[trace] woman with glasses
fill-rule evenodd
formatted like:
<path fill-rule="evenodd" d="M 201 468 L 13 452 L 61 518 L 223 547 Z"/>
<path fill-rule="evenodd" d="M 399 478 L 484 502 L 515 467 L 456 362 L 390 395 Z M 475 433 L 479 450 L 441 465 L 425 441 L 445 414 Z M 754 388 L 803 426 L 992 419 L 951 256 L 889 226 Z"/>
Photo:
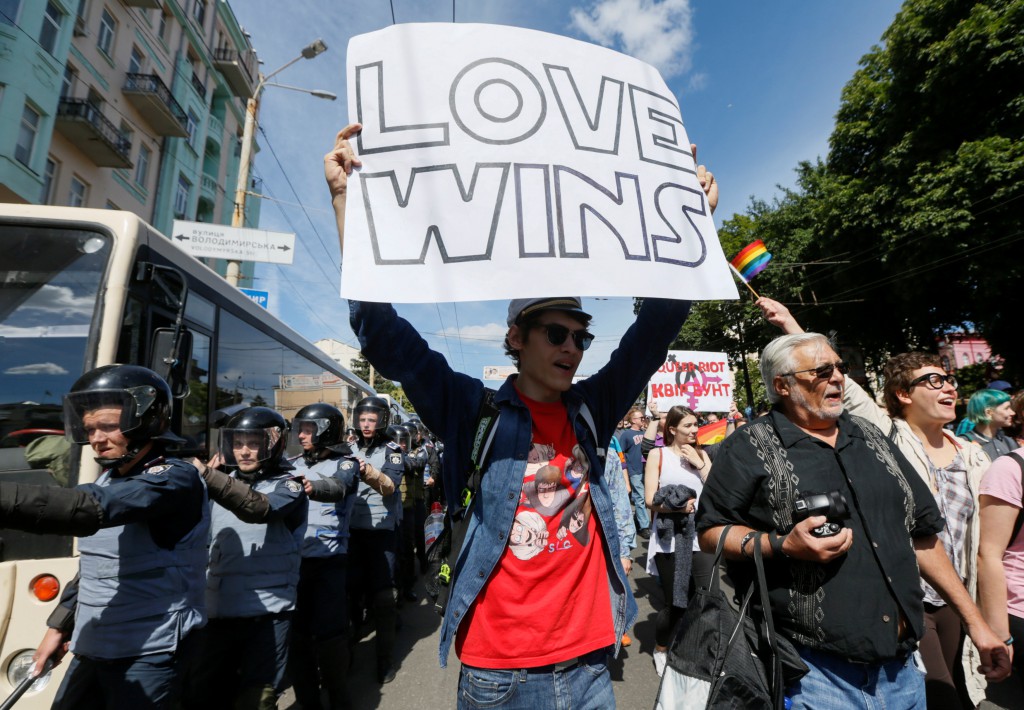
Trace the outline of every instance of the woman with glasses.
<path fill-rule="evenodd" d="M 878 405 L 851 377 L 844 378 L 843 404 L 847 412 L 872 422 L 891 438 L 932 491 L 946 523 L 938 538 L 973 599 L 978 597 L 979 495 L 981 478 L 991 461 L 978 445 L 958 439 L 945 426 L 956 419 L 957 379 L 943 369 L 939 355 L 912 351 L 891 357 L 883 368 L 885 408 Z M 965 642 L 959 618 L 935 590 L 923 580 L 926 631 L 919 647 L 925 666 L 928 709 L 975 707 L 984 697 L 985 679 L 976 671 L 981 662 L 973 645 Z M 804 331 L 785 306 L 764 296 L 755 302 L 769 322 L 790 334 Z M 834 366 L 830 364 L 819 367 L 816 376 L 832 376 Z M 963 666 L 963 682 L 956 666 Z M 845 366 L 837 366 L 845 375 Z"/>

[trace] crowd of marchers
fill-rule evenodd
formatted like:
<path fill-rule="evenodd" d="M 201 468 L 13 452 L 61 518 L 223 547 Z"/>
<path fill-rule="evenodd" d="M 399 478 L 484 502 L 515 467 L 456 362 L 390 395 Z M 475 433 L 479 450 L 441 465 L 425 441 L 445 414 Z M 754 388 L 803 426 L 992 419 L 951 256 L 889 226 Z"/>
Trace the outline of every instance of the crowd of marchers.
<path fill-rule="evenodd" d="M 697 428 L 708 416 L 677 405 L 647 416 L 633 401 L 662 363 L 690 310 L 688 301 L 646 298 L 607 364 L 578 383 L 574 375 L 595 336 L 580 298 L 556 296 L 511 300 L 504 349 L 518 369 L 496 392 L 450 366 L 389 303 L 350 301 L 350 322 L 366 359 L 384 376 L 401 383 L 420 418 L 407 428 L 390 426 L 387 402 L 371 396 L 356 404 L 351 430 L 335 406 L 311 403 L 288 422 L 272 408 L 253 406 L 236 413 L 221 430 L 219 449 L 207 460 L 176 460 L 169 388 L 153 371 L 113 364 L 86 373 L 64 398 L 67 438 L 90 448 L 104 471 L 95 483 L 63 488 L 0 482 L 0 527 L 79 536 L 80 572 L 49 619 L 36 655 L 36 672 L 72 653 L 54 708 L 273 708 L 289 684 L 302 708 L 347 707 L 351 646 L 370 628 L 375 634 L 377 683 L 392 681 L 398 606 L 416 598 L 411 584 L 427 565 L 427 507 L 445 510 L 444 539 L 452 543 L 442 566 L 439 662 L 444 667 L 453 648 L 460 663 L 457 707 L 608 709 L 616 704 L 607 663 L 631 640 L 637 609 L 630 579 L 635 547 L 646 545 L 646 570 L 658 579 L 663 599 L 654 627 L 653 663 L 659 675 L 691 649 L 678 649 L 680 623 L 697 589 L 708 587 L 718 549 L 737 592 L 752 584 L 753 561 L 763 559 L 768 599 L 761 600 L 802 673 L 784 691 L 789 708 L 973 708 L 1021 662 L 1024 639 L 1024 461 L 1017 454 L 1022 398 L 994 388 L 973 395 L 959 437 L 953 430 L 958 382 L 933 354 L 897 354 L 884 366 L 883 407 L 852 380 L 828 337 L 804 332 L 785 306 L 765 297 L 756 301 L 766 319 L 784 332 L 761 349 L 759 366 L 771 406 L 757 417 L 727 412 L 724 440 L 703 446 Z M 359 125 L 342 129 L 323 162 L 342 241 L 348 178 L 362 164 L 349 141 Z M 719 196 L 714 176 L 700 165 L 696 175 L 712 211 Z"/>

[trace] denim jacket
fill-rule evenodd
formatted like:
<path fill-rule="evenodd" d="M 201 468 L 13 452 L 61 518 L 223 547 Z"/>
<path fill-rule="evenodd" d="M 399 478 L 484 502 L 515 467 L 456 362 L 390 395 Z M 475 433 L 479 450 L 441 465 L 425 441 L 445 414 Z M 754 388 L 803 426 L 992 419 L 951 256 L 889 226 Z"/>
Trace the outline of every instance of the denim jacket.
<path fill-rule="evenodd" d="M 592 500 L 605 550 L 617 653 L 621 637 L 637 618 L 638 609 L 620 562 L 619 538 L 603 460 L 603 449 L 621 418 L 661 364 L 691 307 L 688 301 L 646 299 L 633 325 L 627 331 L 607 364 L 598 373 L 574 385 L 562 395 L 578 441 L 590 462 Z M 367 360 L 385 377 L 400 382 L 424 424 L 445 443 L 443 481 L 449 506 L 456 508 L 470 468 L 470 449 L 485 388 L 480 380 L 452 370 L 443 357 L 432 349 L 408 322 L 398 316 L 391 304 L 350 301 L 350 322 Z M 445 667 L 455 633 L 495 569 L 505 549 L 522 488 L 532 436 L 531 414 L 516 392 L 512 375 L 494 396 L 501 415 L 462 550 L 455 566 L 455 580 L 442 625 L 439 653 L 440 665 Z M 579 411 L 586 401 L 596 426 L 597 443 Z"/>

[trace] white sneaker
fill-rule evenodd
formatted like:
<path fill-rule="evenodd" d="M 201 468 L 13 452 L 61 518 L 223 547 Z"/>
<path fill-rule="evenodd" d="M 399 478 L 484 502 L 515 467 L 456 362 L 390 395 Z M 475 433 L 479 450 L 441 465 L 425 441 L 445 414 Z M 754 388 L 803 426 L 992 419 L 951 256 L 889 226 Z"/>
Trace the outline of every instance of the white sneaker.
<path fill-rule="evenodd" d="M 663 651 L 659 651 L 655 650 L 653 656 L 654 664 L 659 677 L 663 676 L 667 663 L 667 652 Z"/>

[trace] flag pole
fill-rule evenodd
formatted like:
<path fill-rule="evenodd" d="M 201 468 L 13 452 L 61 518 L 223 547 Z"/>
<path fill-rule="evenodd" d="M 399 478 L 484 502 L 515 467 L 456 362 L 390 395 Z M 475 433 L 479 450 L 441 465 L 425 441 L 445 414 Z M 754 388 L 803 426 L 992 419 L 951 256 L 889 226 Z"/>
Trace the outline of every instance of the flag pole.
<path fill-rule="evenodd" d="M 748 288 L 755 298 L 760 298 L 760 296 L 750 285 L 743 277 L 737 269 L 729 262 L 729 267 L 738 279 Z"/>

